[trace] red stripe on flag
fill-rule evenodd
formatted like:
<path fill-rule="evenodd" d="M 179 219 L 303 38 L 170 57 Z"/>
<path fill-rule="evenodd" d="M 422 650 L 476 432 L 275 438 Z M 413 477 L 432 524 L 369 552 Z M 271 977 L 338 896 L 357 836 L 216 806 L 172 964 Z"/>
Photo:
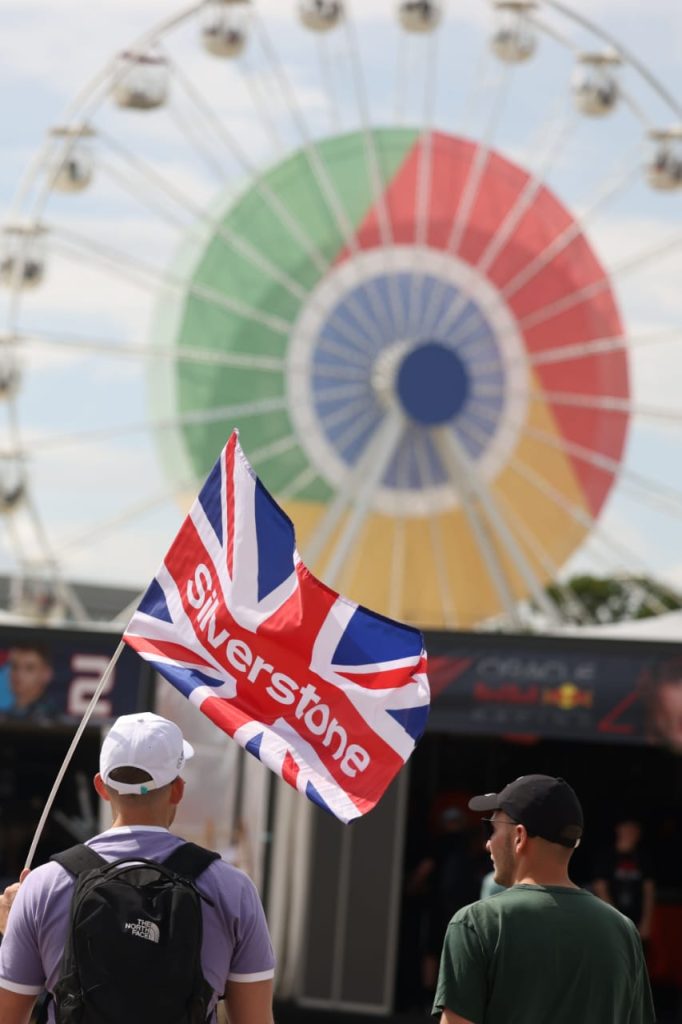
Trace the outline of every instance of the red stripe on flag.
<path fill-rule="evenodd" d="M 227 513 L 227 529 L 226 546 L 227 568 L 229 578 L 233 579 L 234 541 L 234 464 L 235 446 L 237 442 L 237 434 L 233 433 L 225 449 L 225 459 L 223 463 L 223 473 L 225 482 Z"/>
<path fill-rule="evenodd" d="M 370 690 L 397 689 L 412 682 L 412 678 L 408 676 L 408 670 L 405 666 L 398 668 L 382 671 L 379 666 L 372 672 L 364 673 L 354 672 L 352 666 L 347 669 L 332 664 L 331 668 L 343 678 L 359 686 Z M 414 673 L 419 672 L 417 663 L 410 669 Z"/>
<path fill-rule="evenodd" d="M 293 757 L 290 752 L 287 752 L 282 765 L 282 778 L 290 785 L 295 789 L 299 772 L 299 765 Z"/>
<path fill-rule="evenodd" d="M 220 697 L 209 696 L 201 702 L 200 709 L 209 719 L 225 733 L 231 736 L 242 726 L 252 721 L 251 716 L 243 712 L 230 701 Z"/>
<path fill-rule="evenodd" d="M 195 665 L 210 669 L 216 669 L 196 651 L 183 645 L 161 640 L 155 640 L 126 633 L 124 637 L 126 643 L 143 656 L 148 655 L 170 659 L 182 663 Z"/>

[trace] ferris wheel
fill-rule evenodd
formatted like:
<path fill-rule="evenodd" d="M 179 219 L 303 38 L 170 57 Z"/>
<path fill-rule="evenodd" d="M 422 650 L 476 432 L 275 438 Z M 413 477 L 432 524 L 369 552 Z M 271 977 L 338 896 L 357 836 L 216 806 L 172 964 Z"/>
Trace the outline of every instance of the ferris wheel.
<path fill-rule="evenodd" d="M 589 565 L 596 572 L 661 575 L 673 570 L 682 517 L 682 489 L 670 481 L 682 448 L 682 402 L 675 381 L 682 306 L 673 272 L 682 248 L 682 107 L 644 58 L 625 49 L 611 32 L 559 0 L 365 1 L 204 0 L 159 23 L 112 58 L 54 126 L 20 186 L 0 262 L 6 309 L 0 345 L 0 392 L 4 416 L 0 495 L 5 563 L 17 581 L 17 602 L 46 587 L 79 614 L 66 580 L 95 578 L 145 586 L 188 504 L 235 425 L 253 468 L 294 520 L 301 557 L 325 582 L 378 611 L 428 627 L 467 628 L 501 615 L 518 626 L 529 598 L 555 623 L 559 613 L 544 589 L 572 565 Z"/>

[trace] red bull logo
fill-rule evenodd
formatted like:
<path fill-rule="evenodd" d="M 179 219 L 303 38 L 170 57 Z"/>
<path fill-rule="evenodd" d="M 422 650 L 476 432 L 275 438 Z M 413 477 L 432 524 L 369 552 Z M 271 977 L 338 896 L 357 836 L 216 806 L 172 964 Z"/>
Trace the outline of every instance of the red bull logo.
<path fill-rule="evenodd" d="M 557 687 L 544 689 L 542 695 L 542 703 L 554 706 L 562 710 L 571 710 L 577 708 L 591 708 L 593 704 L 593 691 L 582 689 L 571 682 L 566 682 Z"/>

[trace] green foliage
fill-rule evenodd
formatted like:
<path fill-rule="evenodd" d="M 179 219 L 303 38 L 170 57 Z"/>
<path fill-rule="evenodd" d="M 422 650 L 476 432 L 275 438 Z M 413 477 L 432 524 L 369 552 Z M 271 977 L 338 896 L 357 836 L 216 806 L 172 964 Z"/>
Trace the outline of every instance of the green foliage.
<path fill-rule="evenodd" d="M 645 618 L 682 608 L 682 596 L 659 582 L 647 577 L 596 577 L 588 575 L 580 575 L 572 578 L 562 585 L 553 584 L 547 587 L 547 593 L 559 609 L 566 622 L 584 625 L 586 621 L 603 624 Z"/>

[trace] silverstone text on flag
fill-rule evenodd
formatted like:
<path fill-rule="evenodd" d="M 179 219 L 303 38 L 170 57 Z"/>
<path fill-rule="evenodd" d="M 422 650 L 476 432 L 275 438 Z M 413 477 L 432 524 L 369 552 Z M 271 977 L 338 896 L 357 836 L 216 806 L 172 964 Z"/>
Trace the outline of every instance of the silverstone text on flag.
<path fill-rule="evenodd" d="M 425 726 L 429 704 L 425 651 L 419 631 L 374 613 L 340 596 L 313 576 L 297 555 L 293 524 L 261 484 L 243 454 L 235 431 L 221 454 L 127 628 L 123 639 L 221 728 L 294 787 L 346 823 L 371 809 L 410 755 Z"/>

